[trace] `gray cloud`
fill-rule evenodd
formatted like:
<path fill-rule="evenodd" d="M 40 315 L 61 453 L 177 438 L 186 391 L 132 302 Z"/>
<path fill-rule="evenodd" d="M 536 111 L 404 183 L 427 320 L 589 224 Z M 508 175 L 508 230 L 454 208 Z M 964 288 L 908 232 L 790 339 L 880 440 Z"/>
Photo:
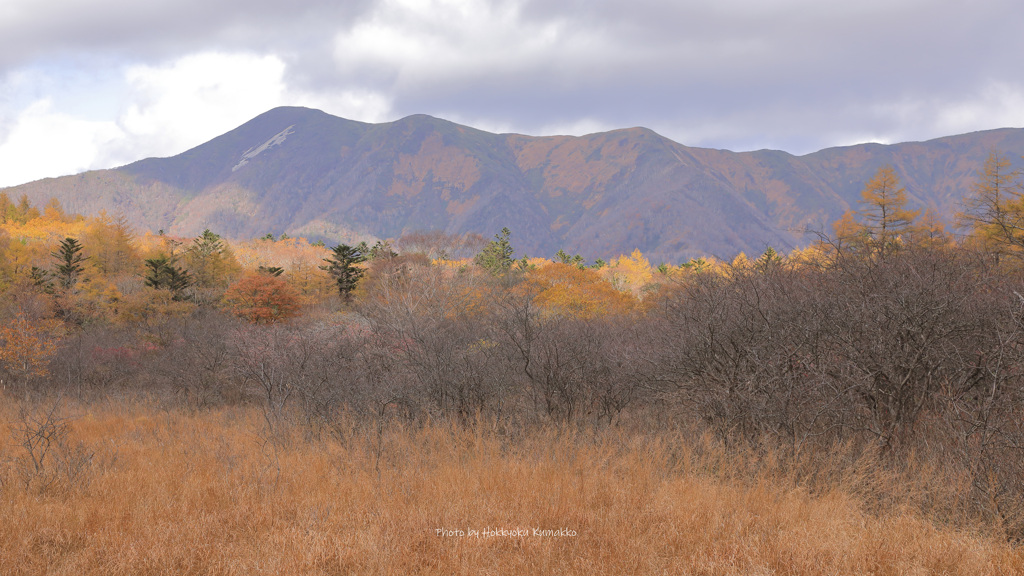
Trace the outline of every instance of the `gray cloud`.
<path fill-rule="evenodd" d="M 336 28 L 354 20 L 371 5 L 372 0 L 346 0 L 342 2 L 319 0 L 212 0 L 97 0 L 86 2 L 71 0 L 53 0 L 46 2 L 31 0 L 6 0 L 7 10 L 0 8 L 0 66 L 10 68 L 35 59 L 87 54 L 112 55 L 127 59 L 155 59 L 172 57 L 185 52 L 211 49 L 264 51 L 301 50 L 308 45 L 309 38 L 329 36 Z"/>
<path fill-rule="evenodd" d="M 457 25 L 447 38 L 451 44 L 423 42 L 424 50 L 435 49 L 442 58 L 423 57 L 430 73 L 416 74 L 406 60 L 375 58 L 326 78 L 349 82 L 368 81 L 375 89 L 392 94 L 396 113 L 457 109 L 529 131 L 575 118 L 596 117 L 611 125 L 646 125 L 674 136 L 694 135 L 697 144 L 736 147 L 775 145 L 806 152 L 844 134 L 907 137 L 937 136 L 934 118 L 944 106 L 976 100 L 995 83 L 1021 90 L 1024 80 L 1014 61 L 1024 46 L 1019 33 L 1022 9 L 1009 2 L 867 2 L 844 4 L 816 2 L 618 3 L 536 2 L 523 5 L 516 18 L 501 20 L 510 36 L 504 52 L 496 50 L 481 62 L 448 58 L 450 50 L 473 50 L 460 42 Z M 417 24 L 407 17 L 391 20 L 392 29 L 416 36 Z M 528 44 L 546 31 L 553 33 L 544 51 L 530 52 Z M 909 106 L 918 111 L 908 115 L 898 111 Z"/>

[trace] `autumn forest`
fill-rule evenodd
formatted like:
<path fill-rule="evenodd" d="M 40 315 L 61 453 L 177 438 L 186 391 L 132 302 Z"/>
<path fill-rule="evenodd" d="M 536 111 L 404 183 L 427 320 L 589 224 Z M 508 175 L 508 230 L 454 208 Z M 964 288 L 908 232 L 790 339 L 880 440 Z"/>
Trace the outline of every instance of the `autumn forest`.
<path fill-rule="evenodd" d="M 653 263 L 639 251 L 592 261 L 564 252 L 536 258 L 516 251 L 516 230 L 502 229 L 490 237 L 419 231 L 381 242 L 331 245 L 283 235 L 231 240 L 210 229 L 192 238 L 134 229 L 117 214 L 69 214 L 55 199 L 40 207 L 0 192 L 0 569 L 4 574 L 502 573 L 1024 574 L 1024 230 L 1024 179 L 999 152 L 992 151 L 954 219 L 911 209 L 896 170 L 886 165 L 864 184 L 860 204 L 799 250 Z"/>

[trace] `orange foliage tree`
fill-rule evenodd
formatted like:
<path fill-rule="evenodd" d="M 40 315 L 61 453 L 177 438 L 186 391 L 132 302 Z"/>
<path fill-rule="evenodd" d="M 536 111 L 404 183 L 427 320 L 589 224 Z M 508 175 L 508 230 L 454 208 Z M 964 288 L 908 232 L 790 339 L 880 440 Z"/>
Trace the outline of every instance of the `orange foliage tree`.
<path fill-rule="evenodd" d="M 537 291 L 536 302 L 541 308 L 553 313 L 580 318 L 591 318 L 608 314 L 621 314 L 632 310 L 637 302 L 629 293 L 617 290 L 595 270 L 562 263 L 553 262 L 527 271 L 526 284 Z"/>
<path fill-rule="evenodd" d="M 297 314 L 299 307 L 299 297 L 293 288 L 283 279 L 267 274 L 254 273 L 245 276 L 228 287 L 223 297 L 223 302 L 227 309 L 236 315 L 254 323 L 270 323 L 286 319 Z"/>
<path fill-rule="evenodd" d="M 31 320 L 19 312 L 15 317 L 0 324 L 0 368 L 10 379 L 17 380 L 46 375 L 48 363 L 56 351 L 56 342 L 61 328 L 60 323 L 50 319 Z"/>
<path fill-rule="evenodd" d="M 309 243 L 305 238 L 292 238 L 273 240 L 264 238 L 231 245 L 240 266 L 246 269 L 257 269 L 261 267 L 279 267 L 285 270 L 285 280 L 298 292 L 305 303 L 313 303 L 329 299 L 337 293 L 333 279 L 319 267 L 330 253 L 326 247 Z"/>

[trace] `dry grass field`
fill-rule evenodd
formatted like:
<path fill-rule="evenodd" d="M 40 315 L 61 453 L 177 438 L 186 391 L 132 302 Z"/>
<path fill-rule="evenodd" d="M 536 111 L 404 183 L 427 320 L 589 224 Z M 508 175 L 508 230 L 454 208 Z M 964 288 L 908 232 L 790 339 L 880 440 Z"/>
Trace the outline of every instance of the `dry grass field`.
<path fill-rule="evenodd" d="M 1023 574 L 1024 552 L 962 521 L 956 528 L 927 512 L 928 500 L 950 507 L 942 493 L 927 495 L 928 489 L 956 491 L 956 482 L 928 480 L 899 496 L 899 481 L 871 469 L 870 461 L 804 476 L 757 450 L 724 450 L 705 440 L 610 431 L 508 433 L 483 423 L 468 427 L 433 425 L 335 428 L 315 435 L 302 425 L 269 426 L 257 409 L 229 408 L 192 412 L 139 402 L 116 405 L 64 405 L 47 421 L 47 405 L 28 406 L 7 400 L 0 412 L 0 568 L 3 575 L 296 574 L 878 574 Z M 875 489 L 893 495 L 888 504 L 870 496 Z M 523 529 L 518 536 L 487 531 Z"/>

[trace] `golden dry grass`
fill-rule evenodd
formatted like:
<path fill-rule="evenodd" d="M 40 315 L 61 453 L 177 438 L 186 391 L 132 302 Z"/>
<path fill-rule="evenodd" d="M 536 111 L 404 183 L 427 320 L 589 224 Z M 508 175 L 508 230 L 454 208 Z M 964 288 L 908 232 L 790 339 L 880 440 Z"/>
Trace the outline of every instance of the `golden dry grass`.
<path fill-rule="evenodd" d="M 708 456 L 671 440 L 609 432 L 587 434 L 541 431 L 510 438 L 482 427 L 458 429 L 443 425 L 377 430 L 352 428 L 317 440 L 305 439 L 297 426 L 270 435 L 257 409 L 226 409 L 197 413 L 134 405 L 73 407 L 68 446 L 81 442 L 93 455 L 86 471 L 74 481 L 41 489 L 19 470 L 26 454 L 7 430 L 18 423 L 18 406 L 0 409 L 4 438 L 0 461 L 0 574 L 589 574 L 1024 574 L 1024 553 L 993 538 L 935 526 L 908 510 L 869 514 L 862 499 L 842 489 L 808 491 L 767 475 L 717 474 L 727 455 Z M 527 529 L 524 537 L 482 537 L 487 528 Z M 534 536 L 533 529 L 570 529 L 576 536 Z M 460 530 L 466 535 L 438 535 L 437 529 Z"/>

